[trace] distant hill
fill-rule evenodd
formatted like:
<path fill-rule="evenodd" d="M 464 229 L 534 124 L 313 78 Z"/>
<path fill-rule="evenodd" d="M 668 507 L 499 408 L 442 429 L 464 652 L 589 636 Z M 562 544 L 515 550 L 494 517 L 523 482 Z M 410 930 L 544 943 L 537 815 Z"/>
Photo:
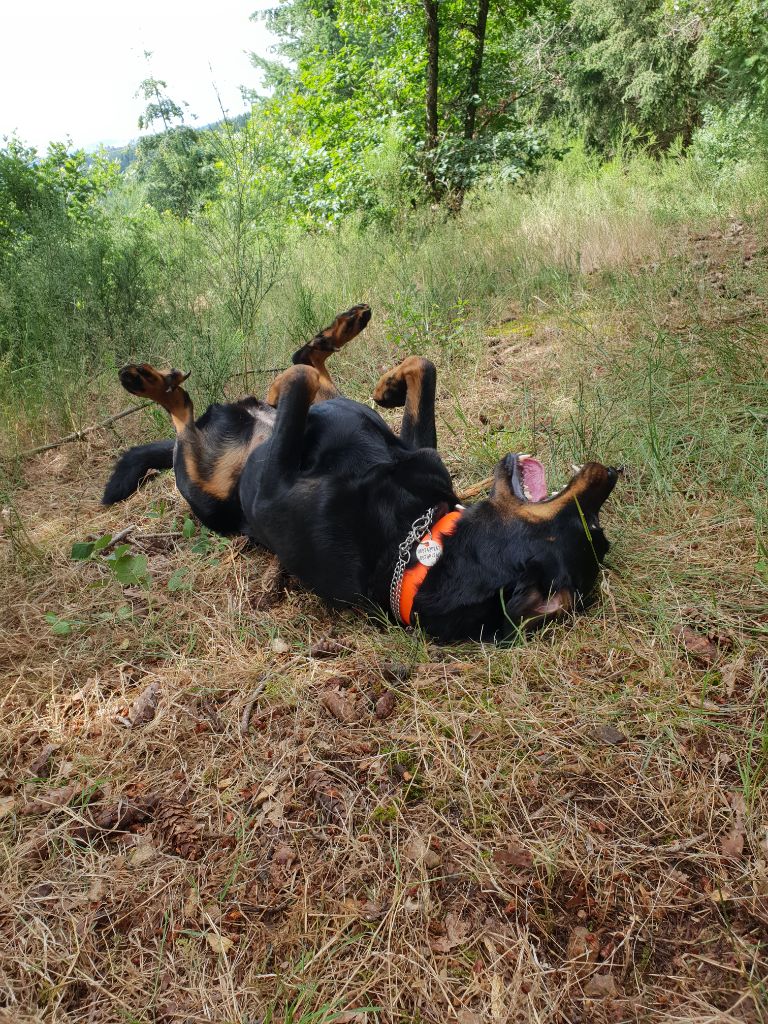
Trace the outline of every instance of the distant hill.
<path fill-rule="evenodd" d="M 108 159 L 119 164 L 121 172 L 125 172 L 130 165 L 135 161 L 138 142 L 140 140 L 135 139 L 121 146 L 112 146 L 94 147 L 93 153 L 100 152 L 106 155 Z M 219 129 L 224 123 L 224 119 L 204 125 L 198 126 L 193 125 L 189 126 L 200 132 Z M 246 122 L 249 116 L 248 111 L 241 114 L 227 119 L 229 123 L 237 127 L 242 127 Z"/>

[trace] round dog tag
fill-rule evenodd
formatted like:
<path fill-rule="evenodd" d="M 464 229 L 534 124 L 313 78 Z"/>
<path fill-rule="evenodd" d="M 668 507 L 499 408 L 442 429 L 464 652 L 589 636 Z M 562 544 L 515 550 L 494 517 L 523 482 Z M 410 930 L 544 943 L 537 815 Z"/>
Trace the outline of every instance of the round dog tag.
<path fill-rule="evenodd" d="M 418 561 L 425 566 L 430 567 L 434 565 L 441 558 L 443 551 L 442 546 L 436 541 L 431 539 L 420 542 L 416 550 L 416 556 Z"/>

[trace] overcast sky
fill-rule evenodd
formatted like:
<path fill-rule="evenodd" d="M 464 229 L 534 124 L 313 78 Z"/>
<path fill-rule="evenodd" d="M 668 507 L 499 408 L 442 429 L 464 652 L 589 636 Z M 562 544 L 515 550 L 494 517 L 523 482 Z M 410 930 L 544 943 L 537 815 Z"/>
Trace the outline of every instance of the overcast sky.
<path fill-rule="evenodd" d="M 0 0 L 0 139 L 15 132 L 21 140 L 44 150 L 49 141 L 71 139 L 75 146 L 90 148 L 100 142 L 120 145 L 138 136 L 137 119 L 146 103 L 134 97 L 140 82 L 150 74 L 167 82 L 169 95 L 178 102 L 185 100 L 202 125 L 221 117 L 216 88 L 228 113 L 234 115 L 246 109 L 238 87 L 257 88 L 260 77 L 247 58 L 249 51 L 267 55 L 271 41 L 262 21 L 248 20 L 253 11 L 274 5 L 267 0 L 220 0 L 204 3 L 194 0 L 21 0 Z M 153 52 L 149 63 L 144 56 L 144 50 Z"/>

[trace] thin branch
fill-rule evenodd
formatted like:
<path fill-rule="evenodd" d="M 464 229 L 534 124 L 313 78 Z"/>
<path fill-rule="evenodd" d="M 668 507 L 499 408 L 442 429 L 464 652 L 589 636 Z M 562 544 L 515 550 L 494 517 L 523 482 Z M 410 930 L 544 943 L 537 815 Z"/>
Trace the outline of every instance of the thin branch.
<path fill-rule="evenodd" d="M 88 435 L 98 430 L 108 426 L 121 419 L 137 412 L 152 405 L 150 400 L 111 416 L 91 426 L 72 433 L 55 441 L 20 453 L 20 457 L 24 458 L 56 448 L 64 444 L 81 440 Z"/>
<path fill-rule="evenodd" d="M 100 554 L 103 555 L 114 548 L 130 534 L 136 529 L 135 525 L 129 525 L 111 537 L 110 541 L 102 548 L 100 550 Z"/>
<path fill-rule="evenodd" d="M 461 501 L 474 496 L 488 489 L 493 482 L 494 477 L 489 477 L 482 480 L 476 484 L 469 487 L 458 495 Z"/>
<path fill-rule="evenodd" d="M 251 716 L 258 699 L 265 690 L 268 680 L 266 677 L 259 683 L 254 692 L 251 699 L 244 708 L 240 721 L 239 730 L 241 736 L 246 736 L 248 732 Z"/>

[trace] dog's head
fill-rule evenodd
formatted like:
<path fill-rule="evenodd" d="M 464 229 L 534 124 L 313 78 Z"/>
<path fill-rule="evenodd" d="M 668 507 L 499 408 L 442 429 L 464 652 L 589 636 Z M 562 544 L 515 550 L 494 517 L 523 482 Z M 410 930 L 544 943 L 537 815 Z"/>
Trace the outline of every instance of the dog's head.
<path fill-rule="evenodd" d="M 600 565 L 610 546 L 599 523 L 599 512 L 616 484 L 620 470 L 592 462 L 578 468 L 564 489 L 548 495 L 544 466 L 538 459 L 519 454 L 507 456 L 497 464 L 489 498 L 467 509 L 453 538 L 446 545 L 446 555 L 433 571 L 435 589 L 423 594 L 423 611 L 432 623 L 442 610 L 444 618 L 439 635 L 503 636 L 514 632 L 521 624 L 536 624 L 579 607 L 596 582 Z"/>

